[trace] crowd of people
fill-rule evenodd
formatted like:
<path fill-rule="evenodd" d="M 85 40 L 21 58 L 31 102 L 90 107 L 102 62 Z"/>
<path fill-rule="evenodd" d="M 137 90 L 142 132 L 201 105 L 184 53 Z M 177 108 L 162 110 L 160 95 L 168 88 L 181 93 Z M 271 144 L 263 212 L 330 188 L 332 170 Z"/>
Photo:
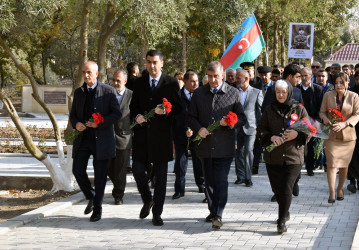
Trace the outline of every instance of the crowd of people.
<path fill-rule="evenodd" d="M 193 69 L 176 73 L 174 77 L 167 75 L 162 69 L 164 61 L 160 50 L 149 50 L 146 55 L 146 68 L 140 76 L 138 64 L 133 62 L 127 65 L 127 71 L 119 70 L 114 73 L 111 87 L 97 80 L 98 68 L 96 62 L 87 62 L 82 69 L 84 84 L 75 93 L 70 118 L 72 126 L 82 133 L 74 140 L 73 155 L 73 173 L 88 202 L 84 214 L 92 213 L 90 221 L 101 220 L 104 191 L 107 174 L 114 185 L 112 193 L 116 205 L 122 204 L 126 183 L 126 173 L 131 170 L 143 202 L 139 217 L 144 219 L 152 212 L 152 223 L 156 226 L 163 225 L 162 215 L 166 192 L 168 164 L 175 157 L 174 172 L 176 177 L 172 199 L 179 199 L 185 196 L 186 175 L 189 157 L 192 161 L 195 180 L 199 193 L 204 193 L 203 202 L 208 204 L 209 214 L 204 220 L 212 224 L 212 228 L 219 229 L 223 226 L 222 217 L 228 195 L 228 176 L 231 164 L 235 162 L 236 184 L 243 184 L 247 187 L 254 186 L 252 175 L 258 174 L 259 164 L 263 157 L 273 193 L 271 200 L 279 203 L 277 230 L 281 234 L 287 231 L 286 223 L 290 218 L 289 210 L 293 194 L 298 197 L 301 168 L 305 165 L 308 176 L 313 176 L 315 168 L 324 169 L 327 173 L 329 192 L 328 204 L 344 200 L 343 188 L 347 177 L 350 181 L 347 189 L 354 194 L 359 188 L 359 145 L 355 142 L 359 128 L 355 126 L 359 119 L 359 64 L 354 66 L 335 63 L 328 69 L 322 69 L 320 62 L 313 62 L 310 68 L 293 63 L 286 66 L 258 66 L 256 75 L 254 64 L 250 62 L 241 63 L 240 68 L 224 70 L 220 62 L 211 62 L 207 67 L 206 75 L 201 82 Z M 304 118 L 308 118 L 330 126 L 329 137 L 322 146 L 320 139 L 290 128 L 292 124 Z M 94 158 L 95 183 L 93 188 L 86 173 L 87 163 L 91 154 Z M 332 122 L 328 109 L 339 110 L 343 117 L 342 121 Z M 104 117 L 103 124 L 91 121 L 92 114 L 98 112 Z M 235 114 L 237 120 L 232 124 L 227 123 L 228 114 Z M 321 154 L 316 158 L 314 149 L 320 147 Z M 339 182 L 335 191 L 336 176 L 339 167 Z M 169 110 L 164 106 L 165 101 L 170 103 Z M 218 125 L 214 131 L 210 128 L 214 123 Z M 132 154 L 132 169 L 129 161 Z M 273 150 L 265 150 L 270 145 Z"/>

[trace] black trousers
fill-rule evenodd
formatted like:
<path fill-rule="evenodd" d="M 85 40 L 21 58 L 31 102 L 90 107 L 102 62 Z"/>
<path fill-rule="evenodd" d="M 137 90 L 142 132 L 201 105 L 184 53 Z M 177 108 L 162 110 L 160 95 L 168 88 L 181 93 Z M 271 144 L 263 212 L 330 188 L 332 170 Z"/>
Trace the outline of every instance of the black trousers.
<path fill-rule="evenodd" d="M 292 199 L 292 193 L 293 187 L 300 173 L 301 169 L 301 165 L 291 165 L 287 166 L 287 165 L 282 166 L 278 165 L 272 165 L 266 164 L 266 167 L 271 187 L 276 197 L 277 202 L 279 206 L 279 210 L 278 215 L 279 222 L 285 222 L 285 218 L 288 214 Z"/>
<path fill-rule="evenodd" d="M 133 161 L 132 167 L 132 171 L 137 185 L 138 190 L 140 193 L 143 203 L 148 203 L 153 200 L 154 204 L 152 211 L 153 215 L 158 216 L 162 215 L 166 192 L 167 178 L 168 166 L 168 162 L 162 163 L 153 163 L 152 171 L 154 171 L 155 183 L 153 198 L 150 190 L 149 183 L 149 178 L 146 173 L 148 169 L 147 168 L 145 163 L 138 161 Z"/>
<path fill-rule="evenodd" d="M 253 167 L 259 167 L 260 161 L 262 157 L 263 149 L 257 137 L 256 138 L 254 143 L 253 152 Z"/>
<path fill-rule="evenodd" d="M 187 145 L 182 143 L 178 143 L 177 144 L 175 140 L 175 148 L 176 158 L 174 166 L 174 170 L 176 178 L 174 186 L 175 190 L 175 193 L 181 193 L 181 194 L 185 193 L 185 184 L 186 180 L 185 178 L 187 170 L 188 164 L 188 154 Z M 202 166 L 200 159 L 197 157 L 194 147 L 190 148 L 193 166 L 193 171 L 196 185 L 200 188 L 204 188 L 204 178 Z"/>
<path fill-rule="evenodd" d="M 123 198 L 126 184 L 126 179 L 127 169 L 130 165 L 130 154 L 131 150 L 130 149 L 124 150 L 120 150 L 116 149 L 116 157 L 112 159 L 109 160 L 109 168 L 108 175 L 113 183 L 114 187 L 112 191 L 112 196 L 115 198 Z"/>
<path fill-rule="evenodd" d="M 103 200 L 106 183 L 107 179 L 108 165 L 109 160 L 97 160 L 95 155 L 96 149 L 95 151 L 96 146 L 95 143 L 91 143 L 90 141 L 84 140 L 81 144 L 77 153 L 73 160 L 73 173 L 80 188 L 84 194 L 87 200 L 93 200 L 94 206 L 96 208 L 101 208 Z M 87 170 L 88 160 L 92 154 L 94 158 L 93 160 L 94 174 L 94 182 L 95 190 L 92 186 L 87 174 Z"/>
<path fill-rule="evenodd" d="M 216 215 L 222 217 L 223 212 L 228 199 L 228 176 L 233 157 L 227 158 L 201 158 L 205 179 L 205 186 L 206 184 L 205 193 L 208 200 L 208 206 L 209 210 L 212 215 Z"/>

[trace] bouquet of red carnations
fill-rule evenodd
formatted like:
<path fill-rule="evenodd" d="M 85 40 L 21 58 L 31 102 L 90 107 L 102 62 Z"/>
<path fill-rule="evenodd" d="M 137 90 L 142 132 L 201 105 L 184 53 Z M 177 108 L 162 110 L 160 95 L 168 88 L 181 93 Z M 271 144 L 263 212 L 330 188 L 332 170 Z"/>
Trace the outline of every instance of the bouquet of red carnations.
<path fill-rule="evenodd" d="M 297 122 L 298 118 L 299 117 L 295 114 L 291 114 L 291 119 L 288 124 L 291 126 L 287 129 L 291 129 L 294 130 L 298 132 L 302 132 L 313 137 L 323 138 L 326 139 L 328 138 L 328 134 L 324 132 L 324 130 L 319 122 L 313 119 L 309 118 L 310 119 L 304 118 Z M 273 149 L 277 147 L 277 145 L 273 143 L 272 144 L 266 147 L 267 152 L 271 152 Z"/>
<path fill-rule="evenodd" d="M 238 119 L 237 114 L 236 114 L 231 111 L 229 111 L 229 112 L 225 118 L 224 119 L 227 125 L 228 126 L 230 127 L 235 125 L 238 121 Z M 220 120 L 214 122 L 207 127 L 207 129 L 209 133 L 213 133 L 214 131 L 220 127 Z M 193 141 L 198 141 L 198 146 L 204 138 L 203 138 L 199 135 L 197 135 Z"/>
<path fill-rule="evenodd" d="M 95 124 L 99 124 L 104 122 L 104 118 L 102 117 L 100 113 L 96 112 L 98 113 L 93 113 L 91 118 L 90 118 L 89 122 L 94 122 Z M 82 132 L 79 131 L 75 129 L 66 137 L 67 141 L 73 142 Z M 85 124 L 87 123 L 86 121 Z"/>
<path fill-rule="evenodd" d="M 323 134 L 324 132 L 327 136 L 326 138 L 322 137 L 321 138 L 319 142 L 320 143 L 317 143 L 314 149 L 314 158 L 317 159 L 318 159 L 322 151 L 322 146 L 324 142 L 324 139 L 327 139 L 329 136 L 331 125 L 335 123 L 336 122 L 340 122 L 345 120 L 345 118 L 344 118 L 339 110 L 335 109 L 328 108 L 327 110 L 330 123 L 324 125 Z"/>
<path fill-rule="evenodd" d="M 160 108 L 165 109 L 166 113 L 168 114 L 170 113 L 172 108 L 172 104 L 165 98 L 162 98 L 163 102 L 160 107 Z M 152 109 L 147 113 L 144 114 L 144 119 L 147 121 L 154 117 L 155 113 L 155 109 L 156 108 Z M 138 124 L 135 120 L 130 126 L 130 129 L 132 129 Z"/>

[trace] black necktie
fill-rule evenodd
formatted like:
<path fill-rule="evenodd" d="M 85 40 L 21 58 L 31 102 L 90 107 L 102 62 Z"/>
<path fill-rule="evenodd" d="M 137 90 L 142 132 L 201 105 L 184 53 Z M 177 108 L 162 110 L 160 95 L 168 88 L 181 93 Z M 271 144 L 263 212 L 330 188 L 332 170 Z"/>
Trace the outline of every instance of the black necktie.
<path fill-rule="evenodd" d="M 213 93 L 216 94 L 218 90 L 217 89 L 213 89 Z"/>
<path fill-rule="evenodd" d="M 152 79 L 151 81 L 152 81 L 151 89 L 153 92 L 156 86 L 155 85 L 156 79 Z"/>
<path fill-rule="evenodd" d="M 194 93 L 189 93 L 189 100 L 191 100 L 192 94 Z"/>

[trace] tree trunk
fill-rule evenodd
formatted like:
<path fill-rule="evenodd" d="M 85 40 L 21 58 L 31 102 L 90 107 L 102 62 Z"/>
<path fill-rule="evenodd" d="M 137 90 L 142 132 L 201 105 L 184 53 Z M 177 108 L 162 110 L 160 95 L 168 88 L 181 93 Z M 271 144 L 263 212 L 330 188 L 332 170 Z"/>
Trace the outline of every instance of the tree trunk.
<path fill-rule="evenodd" d="M 285 38 L 283 29 L 282 29 L 280 37 L 281 47 L 281 65 L 284 66 L 286 65 L 286 60 L 285 45 Z"/>
<path fill-rule="evenodd" d="M 141 50 L 142 58 L 142 62 L 144 65 L 145 66 L 146 59 L 147 47 L 146 30 L 144 25 L 142 23 L 141 25 L 141 37 L 142 35 L 141 44 Z"/>
<path fill-rule="evenodd" d="M 225 25 L 223 25 L 222 30 L 222 35 L 223 49 L 223 55 L 226 49 L 226 34 Z"/>
<path fill-rule="evenodd" d="M 34 143 L 31 136 L 27 130 L 25 126 L 21 121 L 10 99 L 6 97 L 3 90 L 0 93 L 0 99 L 4 104 L 5 108 L 10 116 L 22 138 L 25 146 L 28 150 L 36 159 L 40 161 L 45 165 L 49 172 L 54 185 L 51 191 L 54 192 L 61 190 L 68 191 L 74 191 L 74 182 L 72 178 L 68 176 L 69 172 L 68 170 L 66 171 L 57 166 L 57 164 L 53 162 L 47 154 L 42 152 Z"/>
<path fill-rule="evenodd" d="M 43 79 L 44 85 L 47 85 L 46 74 L 47 59 L 45 53 L 45 49 L 44 47 L 41 54 L 42 58 L 42 65 Z"/>
<path fill-rule="evenodd" d="M 279 33 L 278 29 L 278 25 L 279 27 L 277 20 L 274 20 L 274 31 L 273 48 L 273 52 L 272 65 L 278 64 L 278 31 Z"/>
<path fill-rule="evenodd" d="M 2 90 L 5 86 L 5 79 L 3 67 L 3 63 L 0 59 L 0 79 L 1 83 L 0 87 Z"/>
<path fill-rule="evenodd" d="M 103 22 L 101 26 L 100 33 L 98 41 L 98 54 L 97 63 L 99 67 L 99 72 L 98 79 L 102 82 L 107 82 L 106 65 L 106 55 L 107 45 L 110 38 L 120 26 L 122 23 L 124 16 L 127 12 L 127 10 L 125 10 L 120 13 L 118 18 L 113 22 L 115 18 L 115 8 L 113 0 L 108 0 L 106 15 Z"/>
<path fill-rule="evenodd" d="M 182 71 L 185 72 L 186 72 L 187 66 L 187 42 L 186 31 L 183 31 L 182 34 Z"/>

